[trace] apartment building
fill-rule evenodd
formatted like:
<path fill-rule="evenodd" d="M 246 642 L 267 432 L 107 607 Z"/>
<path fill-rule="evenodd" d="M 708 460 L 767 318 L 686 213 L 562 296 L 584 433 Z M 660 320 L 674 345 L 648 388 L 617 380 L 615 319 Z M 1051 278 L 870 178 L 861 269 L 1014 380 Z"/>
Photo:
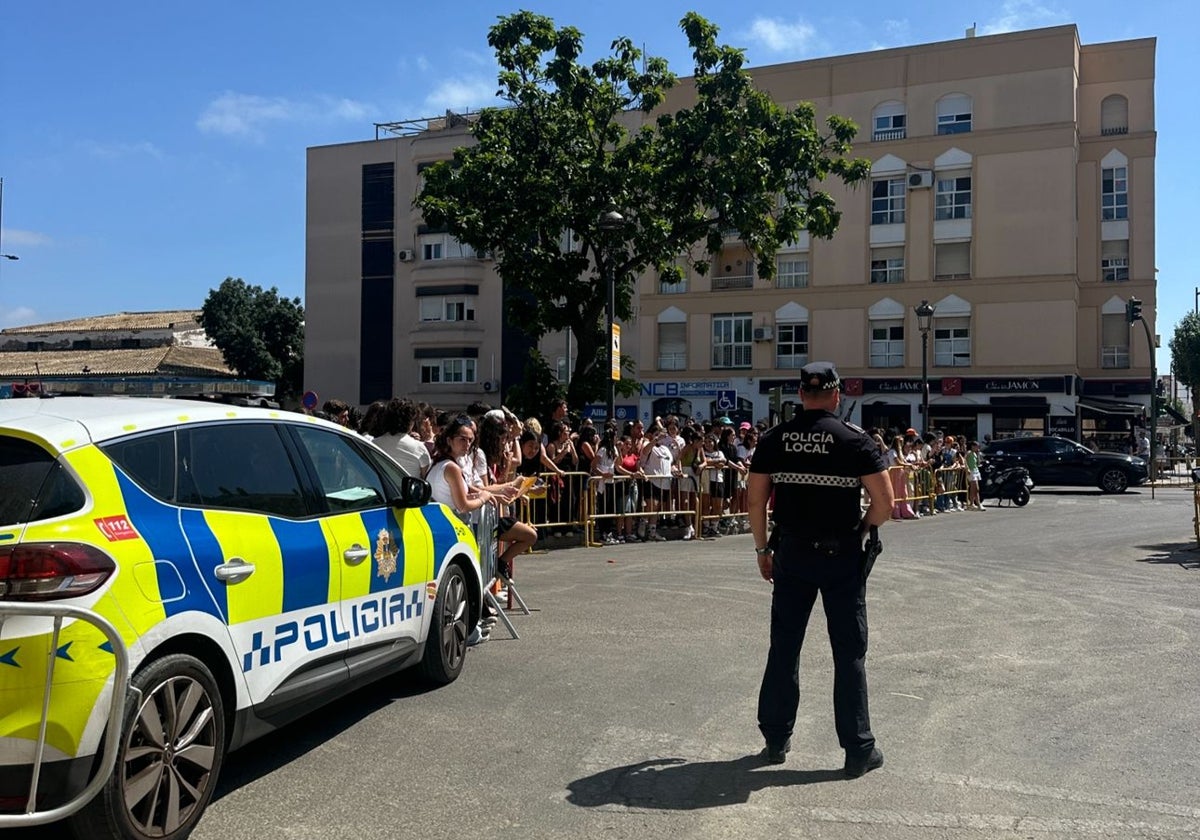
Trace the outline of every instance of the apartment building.
<path fill-rule="evenodd" d="M 1151 352 L 1141 327 L 1126 320 L 1128 299 L 1137 298 L 1154 333 L 1154 39 L 1082 45 L 1072 25 L 756 68 L 754 81 L 783 105 L 812 101 L 820 114 L 841 113 L 861 126 L 854 153 L 873 162 L 869 184 L 833 190 L 844 221 L 831 241 L 799 239 L 778 255 L 776 278 L 763 280 L 737 238 L 729 239 L 704 276 L 692 271 L 681 283 L 664 283 L 651 273 L 638 279 L 637 316 L 622 328 L 623 351 L 637 359 L 642 398 L 617 407 L 622 415 L 766 418 L 796 403 L 796 371 L 809 359 L 832 359 L 842 372 L 848 417 L 863 426 L 934 428 L 971 436 L 1052 433 L 1119 440 L 1149 405 Z M 519 376 L 525 347 L 512 348 L 501 319 L 502 291 L 491 267 L 442 233 L 426 229 L 411 208 L 422 164 L 445 157 L 468 137 L 462 119 L 427 123 L 410 135 L 309 150 L 306 386 L 364 402 L 396 391 L 448 406 L 482 398 Z M 541 349 L 569 371 L 570 343 L 561 336 L 545 338 Z M 683 83 L 663 108 L 685 105 L 691 88 Z M 924 325 L 916 313 L 923 301 L 933 308 Z M 921 411 L 926 380 L 930 416 Z"/>

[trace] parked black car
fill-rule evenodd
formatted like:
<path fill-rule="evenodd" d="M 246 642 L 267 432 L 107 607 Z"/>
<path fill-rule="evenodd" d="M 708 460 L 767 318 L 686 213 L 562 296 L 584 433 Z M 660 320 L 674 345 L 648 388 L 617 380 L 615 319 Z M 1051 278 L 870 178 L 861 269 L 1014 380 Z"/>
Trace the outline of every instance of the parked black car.
<path fill-rule="evenodd" d="M 998 466 L 1021 466 L 1027 469 L 1035 485 L 1097 486 L 1106 493 L 1122 493 L 1130 486 L 1144 483 L 1148 477 L 1148 464 L 1143 458 L 1113 453 L 1095 452 L 1071 440 L 1056 436 L 1037 436 L 993 441 L 984 448 L 985 457 Z"/>

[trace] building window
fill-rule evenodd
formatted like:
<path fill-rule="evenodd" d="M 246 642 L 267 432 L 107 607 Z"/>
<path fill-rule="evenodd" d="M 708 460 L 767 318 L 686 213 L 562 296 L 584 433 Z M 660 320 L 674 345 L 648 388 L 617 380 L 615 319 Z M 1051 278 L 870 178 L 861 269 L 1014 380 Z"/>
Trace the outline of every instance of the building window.
<path fill-rule="evenodd" d="M 726 368 L 747 368 L 751 367 L 752 349 L 752 313 L 729 313 L 727 314 L 715 314 L 712 319 L 712 365 L 713 369 Z"/>
<path fill-rule="evenodd" d="M 875 284 L 900 283 L 904 281 L 904 247 L 890 247 L 888 248 L 876 248 L 871 250 L 871 260 L 870 283 Z"/>
<path fill-rule="evenodd" d="M 966 219 L 971 219 L 972 188 L 970 175 L 960 176 L 949 175 L 938 177 L 936 181 L 935 220 Z"/>
<path fill-rule="evenodd" d="M 808 323 L 782 323 L 777 325 L 776 354 L 776 367 L 780 369 L 799 369 L 808 363 Z"/>
<path fill-rule="evenodd" d="M 471 297 L 421 297 L 419 301 L 419 313 L 421 322 L 446 321 L 475 321 L 475 299 Z"/>
<path fill-rule="evenodd" d="M 658 370 L 666 371 L 683 370 L 687 369 L 687 356 L 686 323 L 658 323 Z"/>
<path fill-rule="evenodd" d="M 1102 169 L 1102 220 L 1106 221 L 1121 220 L 1127 219 L 1128 210 L 1127 181 L 1127 166 Z"/>
<path fill-rule="evenodd" d="M 688 288 L 688 284 L 686 274 L 677 280 L 672 279 L 668 276 L 659 278 L 659 294 L 667 295 L 670 294 L 682 294 L 687 292 Z"/>
<path fill-rule="evenodd" d="M 88 350 L 92 349 L 92 342 L 88 339 L 81 340 L 72 340 L 72 350 Z"/>
<path fill-rule="evenodd" d="M 934 365 L 945 367 L 970 366 L 970 338 L 969 317 L 936 318 L 934 325 Z"/>
<path fill-rule="evenodd" d="M 876 321 L 871 323 L 871 336 L 869 352 L 869 367 L 902 367 L 904 363 L 904 329 L 902 320 L 893 321 Z"/>
<path fill-rule="evenodd" d="M 935 244 L 935 280 L 964 280 L 970 278 L 970 242 L 958 242 L 956 243 L 941 243 Z"/>
<path fill-rule="evenodd" d="M 476 382 L 476 359 L 470 358 L 450 358 L 452 359 L 430 360 L 421 362 L 421 384 L 451 384 L 472 383 Z"/>
<path fill-rule="evenodd" d="M 476 257 L 475 251 L 467 245 L 446 233 L 430 233 L 419 235 L 418 240 L 421 250 L 422 259 L 427 261 L 461 259 Z"/>
<path fill-rule="evenodd" d="M 1129 332 L 1130 326 L 1124 313 L 1102 315 L 1101 356 L 1101 368 L 1111 368 L 1126 369 L 1130 367 L 1129 339 Z"/>
<path fill-rule="evenodd" d="M 876 106 L 872 116 L 873 122 L 872 141 L 884 141 L 904 139 L 906 135 L 906 117 L 903 103 L 896 101 L 888 101 Z"/>
<path fill-rule="evenodd" d="M 776 282 L 776 288 L 806 288 L 809 283 L 809 262 L 807 257 L 800 258 L 789 255 L 780 257 L 777 261 Z"/>
<path fill-rule="evenodd" d="M 903 178 L 878 179 L 872 182 L 871 225 L 896 224 L 902 224 L 905 220 L 905 209 L 906 193 L 905 181 Z"/>
<path fill-rule="evenodd" d="M 972 132 L 972 98 L 964 94 L 952 94 L 943 97 L 938 101 L 936 111 L 936 134 L 941 135 L 946 135 Z"/>
<path fill-rule="evenodd" d="M 1101 259 L 1101 281 L 1112 282 L 1128 281 L 1129 277 L 1129 240 L 1109 240 L 1102 242 Z"/>
<path fill-rule="evenodd" d="M 1106 136 L 1124 134 L 1128 133 L 1128 100 L 1122 95 L 1115 94 L 1104 98 L 1101 103 L 1101 134 Z"/>

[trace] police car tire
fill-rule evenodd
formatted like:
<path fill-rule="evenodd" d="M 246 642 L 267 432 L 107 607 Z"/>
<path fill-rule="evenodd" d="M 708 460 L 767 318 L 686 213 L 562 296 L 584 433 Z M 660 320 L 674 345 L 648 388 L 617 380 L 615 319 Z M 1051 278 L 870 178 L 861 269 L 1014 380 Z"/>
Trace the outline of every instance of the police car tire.
<path fill-rule="evenodd" d="M 176 653 L 154 660 L 139 671 L 131 681 L 133 687 L 140 689 L 141 695 L 131 693 L 127 705 L 115 767 L 106 785 L 88 805 L 71 818 L 70 825 L 78 839 L 143 840 L 152 836 L 164 840 L 182 840 L 192 832 L 210 801 L 216 786 L 226 750 L 224 702 L 216 682 L 207 666 L 194 656 Z M 187 780 L 199 791 L 199 797 L 186 807 L 191 808 L 175 830 L 168 833 L 146 833 L 134 822 L 125 804 L 125 786 L 130 776 L 145 768 L 145 761 L 130 756 L 130 750 L 139 736 L 135 729 L 140 711 L 149 702 L 160 702 L 174 686 L 191 689 L 189 682 L 201 691 L 196 707 L 202 715 L 206 703 L 212 714 L 196 733 L 189 733 L 185 722 L 181 727 L 183 733 L 197 735 L 191 742 L 211 746 L 211 763 L 203 778 Z M 195 771 L 193 765 L 184 769 Z"/>
<path fill-rule="evenodd" d="M 468 637 L 471 631 L 470 620 L 470 607 L 465 576 L 460 566 L 451 563 L 438 587 L 438 591 L 424 652 L 420 665 L 420 671 L 425 680 L 436 685 L 444 685 L 454 681 L 461 672 L 466 654 Z"/>

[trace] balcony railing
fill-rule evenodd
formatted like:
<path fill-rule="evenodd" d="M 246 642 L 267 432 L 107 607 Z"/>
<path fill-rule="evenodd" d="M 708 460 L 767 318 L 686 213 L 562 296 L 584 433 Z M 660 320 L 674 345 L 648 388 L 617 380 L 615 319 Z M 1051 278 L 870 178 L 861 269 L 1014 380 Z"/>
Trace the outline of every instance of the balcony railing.
<path fill-rule="evenodd" d="M 712 283 L 711 287 L 713 291 L 752 289 L 754 282 L 754 274 L 728 275 L 718 275 L 712 277 Z"/>
<path fill-rule="evenodd" d="M 1128 133 L 1128 126 L 1118 126 L 1114 127 L 1102 128 L 1101 132 L 1102 136 L 1124 135 Z"/>
<path fill-rule="evenodd" d="M 664 282 L 660 281 L 658 291 L 660 295 L 683 294 L 688 291 L 688 282 L 686 278 L 677 282 Z"/>
<path fill-rule="evenodd" d="M 687 370 L 687 364 L 686 353 L 681 352 L 677 353 L 663 353 L 658 356 L 658 370 L 663 371 Z"/>
<path fill-rule="evenodd" d="M 882 130 L 874 131 L 872 137 L 872 141 L 885 141 L 905 139 L 906 135 L 906 128 L 896 128 L 894 129 Z"/>

